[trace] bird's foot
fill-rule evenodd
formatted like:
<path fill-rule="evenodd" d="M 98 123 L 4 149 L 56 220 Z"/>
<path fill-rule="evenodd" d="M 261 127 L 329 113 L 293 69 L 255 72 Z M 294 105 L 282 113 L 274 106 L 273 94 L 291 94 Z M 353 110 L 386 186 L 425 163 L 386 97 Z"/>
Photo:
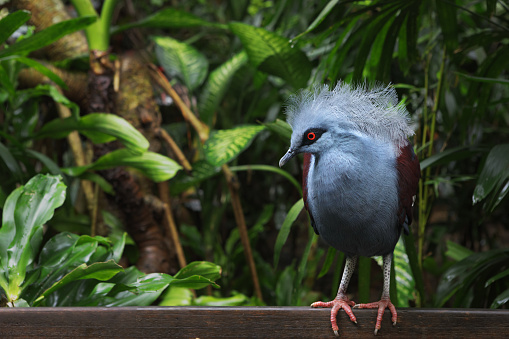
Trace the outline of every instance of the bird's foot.
<path fill-rule="evenodd" d="M 375 336 L 381 328 L 381 324 L 383 315 L 386 308 L 390 308 L 389 309 L 392 315 L 391 321 L 392 319 L 393 326 L 395 326 L 397 322 L 397 314 L 395 306 L 391 302 L 389 298 L 383 298 L 379 301 L 366 304 L 356 304 L 353 308 L 364 308 L 369 309 L 374 308 L 378 308 L 378 314 L 374 332 Z"/>
<path fill-rule="evenodd" d="M 340 335 L 339 334 L 339 329 L 336 320 L 337 314 L 340 309 L 343 309 L 350 318 L 351 322 L 357 323 L 356 318 L 351 309 L 351 306 L 355 306 L 355 302 L 351 301 L 345 296 L 343 297 L 338 297 L 331 301 L 327 302 L 318 301 L 311 304 L 311 307 L 316 308 L 332 308 L 330 318 L 333 330 L 336 336 Z"/>

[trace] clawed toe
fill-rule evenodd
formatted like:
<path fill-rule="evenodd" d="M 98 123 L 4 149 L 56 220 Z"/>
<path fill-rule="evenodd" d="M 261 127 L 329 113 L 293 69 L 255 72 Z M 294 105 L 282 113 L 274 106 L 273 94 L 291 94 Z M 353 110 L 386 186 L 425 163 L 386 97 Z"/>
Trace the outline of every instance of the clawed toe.
<path fill-rule="evenodd" d="M 351 321 L 357 324 L 356 318 L 351 309 L 351 307 L 355 305 L 355 302 L 349 300 L 345 297 L 341 297 L 328 302 L 324 302 L 320 301 L 312 303 L 310 307 L 318 308 L 316 307 L 325 308 L 331 308 L 331 313 L 330 318 L 333 331 L 336 336 L 340 335 L 339 334 L 339 329 L 337 325 L 337 313 L 342 308 L 349 317 Z"/>
<path fill-rule="evenodd" d="M 376 302 L 365 304 L 356 304 L 353 308 L 377 308 L 378 310 L 377 319 L 374 332 L 374 335 L 377 335 L 379 330 L 381 329 L 381 323 L 384 312 L 386 308 L 389 308 L 392 316 L 391 318 L 393 326 L 395 326 L 397 322 L 397 314 L 396 310 L 394 306 L 391 302 L 389 298 L 384 298 L 378 302 Z"/>

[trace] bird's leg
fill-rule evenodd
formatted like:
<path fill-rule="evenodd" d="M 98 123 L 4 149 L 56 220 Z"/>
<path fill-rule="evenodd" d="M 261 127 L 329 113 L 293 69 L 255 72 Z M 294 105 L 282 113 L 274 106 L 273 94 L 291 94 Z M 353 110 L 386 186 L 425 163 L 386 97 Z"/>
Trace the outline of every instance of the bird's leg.
<path fill-rule="evenodd" d="M 350 317 L 351 321 L 357 323 L 356 318 L 351 309 L 351 306 L 355 306 L 355 302 L 349 300 L 346 295 L 346 291 L 350 280 L 356 265 L 357 260 L 357 256 L 352 257 L 347 257 L 345 267 L 340 285 L 338 291 L 336 298 L 334 300 L 327 302 L 318 301 L 310 305 L 313 307 L 332 308 L 330 317 L 333 331 L 337 337 L 339 329 L 337 325 L 336 319 L 338 311 L 342 308 L 347 314 Z"/>
<path fill-rule="evenodd" d="M 383 257 L 383 266 L 384 282 L 383 287 L 382 296 L 380 301 L 366 304 L 359 304 L 354 306 L 354 308 L 378 308 L 378 313 L 374 333 L 376 336 L 381 326 L 382 317 L 386 308 L 390 308 L 389 309 L 392 315 L 391 319 L 394 325 L 396 325 L 397 319 L 397 313 L 395 307 L 390 300 L 390 284 L 391 264 L 393 256 L 393 252 Z"/>

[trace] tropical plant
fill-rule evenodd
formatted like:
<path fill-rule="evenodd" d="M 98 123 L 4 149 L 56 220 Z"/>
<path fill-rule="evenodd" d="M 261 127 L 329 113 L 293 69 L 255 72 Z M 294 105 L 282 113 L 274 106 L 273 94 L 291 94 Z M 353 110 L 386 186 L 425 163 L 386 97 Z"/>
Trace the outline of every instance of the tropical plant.
<path fill-rule="evenodd" d="M 213 282 L 220 277 L 220 267 L 214 264 L 205 262 L 193 262 L 181 270 L 174 276 L 161 273 L 144 274 L 134 266 L 124 269 L 117 263 L 121 259 L 127 235 L 120 236 L 115 242 L 100 236 L 92 237 L 85 235 L 80 236 L 66 232 L 59 233 L 47 241 L 39 252 L 43 239 L 43 227 L 51 218 L 56 208 L 60 207 L 64 202 L 66 188 L 60 177 L 39 174 L 12 192 L 7 199 L 4 206 L 0 231 L 0 283 L 3 298 L 8 306 L 108 306 L 151 305 L 168 286 L 198 289 L 211 285 L 218 286 Z"/>
<path fill-rule="evenodd" d="M 508 46 L 507 41 L 507 5 L 493 0 L 470 2 L 441 0 L 309 1 L 224 1 L 187 1 L 171 6 L 157 2 L 132 2 L 136 11 L 115 1 L 105 1 L 101 8 L 94 9 L 90 1 L 72 1 L 81 17 L 75 20 L 86 26 L 90 55 L 87 61 L 76 52 L 53 64 L 39 62 L 18 72 L 22 61 L 1 60 L 8 77 L 1 76 L 0 99 L 4 98 L 6 122 L 1 138 L 0 155 L 4 159 L 2 189 L 6 193 L 39 171 L 61 173 L 76 193 L 85 179 L 92 180 L 105 192 L 116 193 L 113 199 L 124 215 L 120 219 L 133 238 L 140 255 L 130 257 L 140 265 L 156 261 L 143 246 L 149 242 L 133 224 L 136 216 L 149 216 L 150 223 L 142 225 L 164 251 L 156 252 L 177 271 L 168 247 L 178 249 L 178 237 L 183 249 L 178 259 L 182 267 L 186 260 L 207 260 L 223 266 L 222 291 L 208 291 L 209 297 L 235 297 L 254 304 L 305 304 L 323 294 L 335 296 L 344 255 L 324 246 L 313 233 L 302 210 L 302 191 L 297 179 L 303 173 L 297 161 L 282 170 L 276 167 L 280 156 L 285 152 L 291 132 L 281 113 L 287 96 L 302 87 L 341 81 L 371 81 L 392 82 L 411 113 L 416 132 L 413 141 L 424 174 L 419 186 L 413 230 L 397 247 L 392 299 L 402 306 L 411 305 L 503 306 L 507 287 L 505 271 L 493 269 L 506 253 L 502 234 L 507 234 L 507 107 L 509 92 L 507 85 Z M 135 165 L 155 182 L 164 177 L 150 175 L 156 166 L 138 135 L 118 120 L 94 112 L 114 113 L 133 124 L 145 136 L 151 151 L 173 154 L 182 168 L 168 183 L 158 184 L 158 199 L 152 200 L 151 182 L 141 182 L 133 171 L 103 170 L 105 165 Z M 11 106 L 26 96 L 15 82 L 25 83 L 29 69 L 45 72 L 62 90 L 63 96 L 48 84 L 36 90 L 50 96 L 58 107 L 70 107 L 72 118 L 48 123 L 40 108 L 48 105 L 47 100 L 29 100 L 22 106 Z M 96 160 L 76 164 L 77 152 L 47 152 L 48 148 L 33 150 L 33 138 L 62 137 L 75 129 L 95 143 Z M 65 212 L 51 220 L 56 227 L 71 218 L 83 233 L 108 213 L 83 213 L 74 192 Z M 361 261 L 355 300 L 365 301 L 369 296 L 371 279 L 382 271 L 367 257 Z M 140 66 L 125 50 L 129 40 L 136 49 L 143 49 L 144 62 L 157 62 L 162 68 Z M 69 81 L 68 72 L 86 69 L 96 73 L 82 76 L 82 88 Z M 451 259 L 448 247 L 455 243 L 475 252 Z M 95 110 L 74 94 L 86 91 L 102 109 Z M 467 270 L 468 263 L 482 262 L 489 268 L 472 281 L 476 270 Z M 97 143 L 114 137 L 121 141 L 125 148 Z M 158 219 L 177 226 L 179 232 L 160 229 Z M 14 12 L 7 22 L 27 21 L 25 15 Z M 108 130 L 109 120 L 119 122 L 120 135 Z M 15 43 L 1 52 L 41 35 L 42 30 Z M 183 303 L 201 303 L 201 299 L 186 293 Z M 91 207 L 99 205 L 92 189 Z M 68 90 L 51 74 L 56 74 L 68 85 Z M 168 290 L 168 300 L 180 292 Z M 80 114 L 69 99 L 78 102 Z M 118 17 L 112 14 L 117 4 Z M 118 90 L 113 86 L 119 77 Z M 105 78 L 108 86 L 100 87 Z"/>

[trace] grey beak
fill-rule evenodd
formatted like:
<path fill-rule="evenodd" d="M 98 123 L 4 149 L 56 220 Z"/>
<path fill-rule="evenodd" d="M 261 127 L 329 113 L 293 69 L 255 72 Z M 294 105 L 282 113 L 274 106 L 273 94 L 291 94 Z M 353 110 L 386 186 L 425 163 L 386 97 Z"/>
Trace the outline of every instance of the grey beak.
<path fill-rule="evenodd" d="M 285 165 L 288 161 L 296 155 L 296 153 L 290 148 L 284 156 L 280 159 L 279 163 L 279 167 L 281 167 Z"/>

